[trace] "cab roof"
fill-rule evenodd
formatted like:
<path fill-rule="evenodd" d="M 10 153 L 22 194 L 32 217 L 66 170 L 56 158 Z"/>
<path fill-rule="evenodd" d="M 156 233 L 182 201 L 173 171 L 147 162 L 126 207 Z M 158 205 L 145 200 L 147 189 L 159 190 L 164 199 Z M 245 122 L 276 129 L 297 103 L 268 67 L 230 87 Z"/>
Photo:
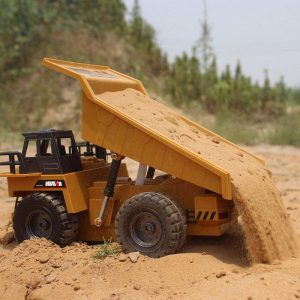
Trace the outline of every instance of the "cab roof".
<path fill-rule="evenodd" d="M 30 139 L 49 138 L 62 138 L 73 137 L 73 132 L 70 130 L 66 130 L 48 129 L 44 129 L 42 130 L 36 131 L 23 133 L 23 136 L 26 138 Z"/>

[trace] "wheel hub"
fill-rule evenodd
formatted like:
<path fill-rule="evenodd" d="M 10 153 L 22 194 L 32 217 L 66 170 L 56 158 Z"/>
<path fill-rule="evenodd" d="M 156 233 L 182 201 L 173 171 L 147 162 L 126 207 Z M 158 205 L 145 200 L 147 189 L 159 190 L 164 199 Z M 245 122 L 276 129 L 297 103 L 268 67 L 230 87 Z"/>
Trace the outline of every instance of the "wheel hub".
<path fill-rule="evenodd" d="M 28 216 L 26 220 L 26 230 L 29 236 L 32 237 L 43 237 L 48 239 L 51 236 L 52 232 L 52 221 L 50 216 L 48 212 L 44 210 L 40 209 L 39 209 L 32 211 Z"/>
<path fill-rule="evenodd" d="M 155 229 L 155 228 L 154 224 L 148 222 L 148 223 L 145 224 L 145 230 L 149 232 L 153 232 Z"/>
<path fill-rule="evenodd" d="M 162 227 L 159 219 L 155 212 L 142 212 L 133 217 L 130 224 L 130 233 L 132 238 L 135 243 L 142 247 L 148 248 L 154 246 L 159 243 L 162 236 Z"/>
<path fill-rule="evenodd" d="M 46 219 L 42 219 L 44 220 L 41 220 L 40 224 L 39 224 L 41 229 L 43 230 L 47 230 L 49 227 L 49 223 Z"/>

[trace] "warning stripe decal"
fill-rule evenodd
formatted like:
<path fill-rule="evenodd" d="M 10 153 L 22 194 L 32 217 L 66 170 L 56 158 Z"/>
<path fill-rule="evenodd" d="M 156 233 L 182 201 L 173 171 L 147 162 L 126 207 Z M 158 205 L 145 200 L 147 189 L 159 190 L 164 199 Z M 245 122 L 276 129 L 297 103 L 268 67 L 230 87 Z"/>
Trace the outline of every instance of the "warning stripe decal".
<path fill-rule="evenodd" d="M 193 210 L 186 210 L 186 212 L 187 222 L 191 223 L 195 223 L 199 221 L 206 221 L 210 220 L 210 221 L 214 220 L 217 214 L 216 215 L 216 211 L 198 211 L 197 216 L 195 216 L 195 211 Z"/>
<path fill-rule="evenodd" d="M 209 212 L 210 211 L 206 211 L 203 217 L 203 220 L 206 220 L 208 216 Z"/>
<path fill-rule="evenodd" d="M 203 211 L 199 211 L 197 216 L 196 219 L 197 220 L 199 220 L 201 218 L 202 212 Z"/>
<path fill-rule="evenodd" d="M 210 218 L 210 220 L 213 220 L 216 214 L 216 212 L 212 212 Z"/>

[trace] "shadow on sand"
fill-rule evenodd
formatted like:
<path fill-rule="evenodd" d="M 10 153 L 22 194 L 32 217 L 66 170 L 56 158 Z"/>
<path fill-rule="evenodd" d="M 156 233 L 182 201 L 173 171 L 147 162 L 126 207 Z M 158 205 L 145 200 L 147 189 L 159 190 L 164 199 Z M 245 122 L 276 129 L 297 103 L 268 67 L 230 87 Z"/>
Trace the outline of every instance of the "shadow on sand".
<path fill-rule="evenodd" d="M 244 241 L 243 240 L 243 236 L 238 234 L 226 234 L 219 237 L 189 237 L 184 247 L 180 252 L 183 253 L 201 253 L 213 256 L 224 263 L 233 264 L 237 265 L 241 267 L 248 267 L 251 263 L 248 256 Z"/>

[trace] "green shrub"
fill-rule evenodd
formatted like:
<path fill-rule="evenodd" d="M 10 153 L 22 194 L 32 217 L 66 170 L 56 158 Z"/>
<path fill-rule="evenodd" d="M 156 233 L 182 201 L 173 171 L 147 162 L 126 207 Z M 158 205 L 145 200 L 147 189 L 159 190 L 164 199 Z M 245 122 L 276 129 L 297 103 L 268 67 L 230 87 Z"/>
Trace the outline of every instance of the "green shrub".
<path fill-rule="evenodd" d="M 285 144 L 292 145 L 300 147 L 300 114 L 295 112 L 284 116 L 278 119 L 274 125 L 274 126 L 269 134 L 267 141 L 268 142 L 272 144 L 276 144 L 281 145 Z"/>
<path fill-rule="evenodd" d="M 258 130 L 257 130 L 255 125 L 248 119 L 244 116 L 231 112 L 225 110 L 218 113 L 216 117 L 215 121 L 211 129 L 220 135 L 229 140 L 235 143 L 245 144 L 252 145 L 261 142 L 261 137 Z"/>

